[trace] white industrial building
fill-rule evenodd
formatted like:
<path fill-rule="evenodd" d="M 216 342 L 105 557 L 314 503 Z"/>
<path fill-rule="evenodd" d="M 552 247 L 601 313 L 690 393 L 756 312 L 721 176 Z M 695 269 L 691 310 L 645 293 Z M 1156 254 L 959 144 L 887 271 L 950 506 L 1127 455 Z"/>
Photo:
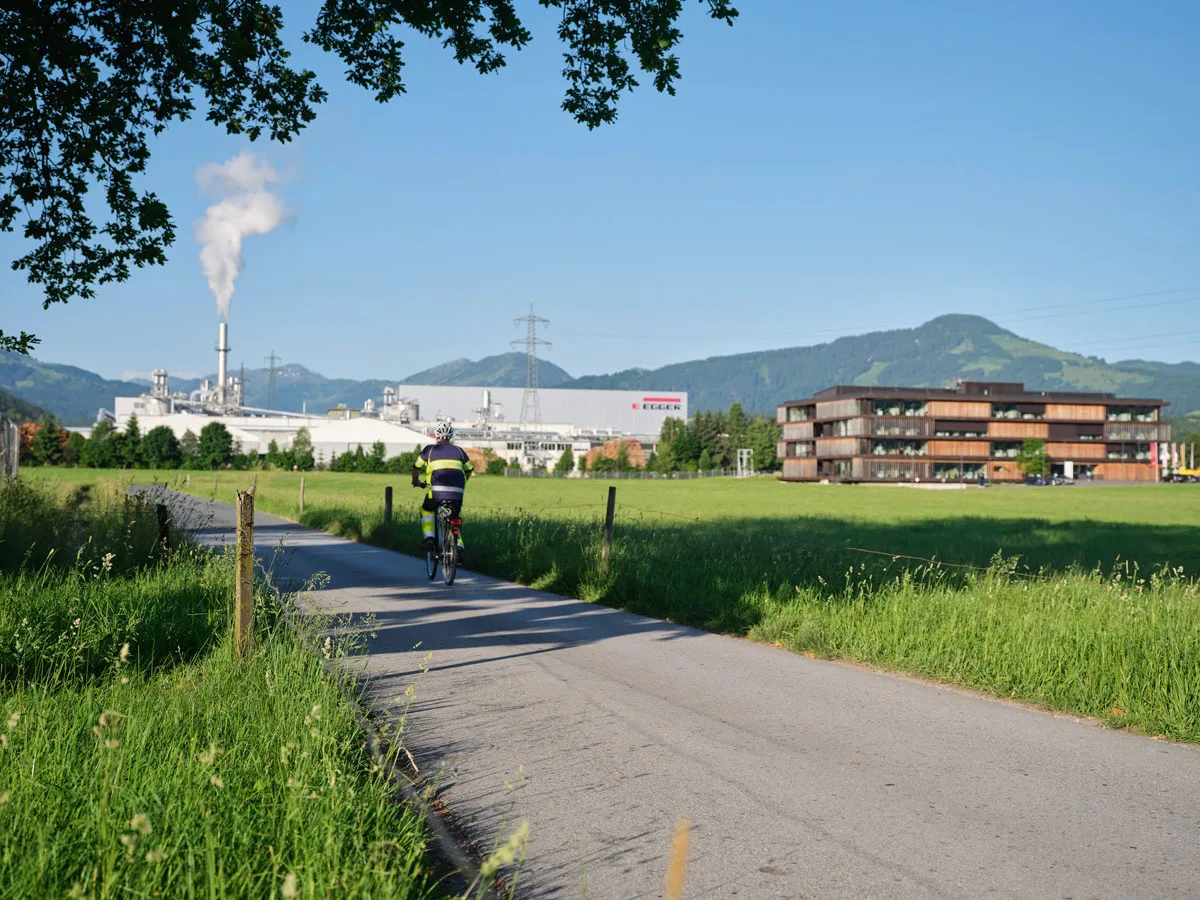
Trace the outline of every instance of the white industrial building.
<path fill-rule="evenodd" d="M 116 398 L 111 417 L 121 429 L 136 415 L 143 434 L 159 425 L 167 425 L 180 438 L 189 430 L 196 434 L 210 421 L 220 421 L 228 428 L 242 452 L 265 454 L 272 439 L 281 450 L 290 448 L 293 437 L 302 426 L 309 430 L 316 460 L 327 463 L 340 454 L 383 441 L 389 458 L 429 443 L 437 421 L 452 421 L 457 433 L 456 444 L 493 450 L 498 457 L 526 468 L 552 464 L 566 447 L 580 454 L 604 442 L 619 438 L 637 439 L 651 448 L 657 441 L 665 418 L 688 418 L 687 393 L 671 391 L 623 391 L 550 388 L 538 390 L 539 422 L 519 422 L 525 389 L 402 384 L 384 390 L 382 398 L 364 398 L 361 409 L 337 409 L 321 415 L 290 413 L 244 407 L 241 381 L 226 375 L 227 327 L 223 322 L 219 334 L 218 357 L 220 376 L 216 385 L 204 384 L 190 395 L 170 392 L 167 372 L 155 369 L 151 392 L 134 398 Z"/>

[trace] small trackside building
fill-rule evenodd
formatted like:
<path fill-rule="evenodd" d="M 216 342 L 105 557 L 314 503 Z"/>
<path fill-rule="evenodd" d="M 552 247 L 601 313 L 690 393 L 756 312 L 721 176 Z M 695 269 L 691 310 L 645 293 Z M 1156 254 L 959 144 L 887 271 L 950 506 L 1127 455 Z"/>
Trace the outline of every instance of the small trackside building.
<path fill-rule="evenodd" d="M 1170 426 L 1162 421 L 1163 400 L 1118 398 L 1113 394 L 1024 390 L 1024 384 L 962 381 L 952 388 L 833 386 L 805 399 L 787 402 L 777 407 L 782 436 L 777 449 L 784 481 L 903 482 L 975 481 L 1022 482 L 1016 459 L 1026 438 L 1042 439 L 1049 465 L 1047 474 L 1112 481 L 1158 481 L 1160 446 L 1170 441 Z"/>

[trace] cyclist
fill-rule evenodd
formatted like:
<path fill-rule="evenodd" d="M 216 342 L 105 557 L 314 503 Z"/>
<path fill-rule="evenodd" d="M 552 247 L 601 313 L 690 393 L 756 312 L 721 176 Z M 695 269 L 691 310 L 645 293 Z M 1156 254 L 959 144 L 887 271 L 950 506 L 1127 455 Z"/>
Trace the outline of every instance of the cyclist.
<path fill-rule="evenodd" d="M 412 471 L 412 484 L 416 487 L 424 487 L 428 489 L 423 502 L 421 520 L 424 550 L 436 550 L 434 519 L 437 508 L 445 501 L 450 501 L 453 518 L 460 518 L 466 482 L 473 472 L 473 465 L 465 451 L 453 444 L 454 430 L 450 422 L 438 422 L 434 434 L 436 442 L 423 448 L 414 463 Z M 458 564 L 463 565 L 464 549 L 460 528 L 458 543 Z"/>

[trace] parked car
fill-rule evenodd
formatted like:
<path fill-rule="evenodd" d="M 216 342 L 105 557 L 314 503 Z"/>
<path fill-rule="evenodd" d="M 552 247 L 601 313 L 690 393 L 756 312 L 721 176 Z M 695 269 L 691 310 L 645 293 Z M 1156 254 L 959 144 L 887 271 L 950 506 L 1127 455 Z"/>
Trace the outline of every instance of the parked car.
<path fill-rule="evenodd" d="M 1040 475 L 1028 475 L 1025 480 L 1025 484 L 1033 486 L 1039 486 L 1046 485 L 1047 483 L 1046 479 Z"/>

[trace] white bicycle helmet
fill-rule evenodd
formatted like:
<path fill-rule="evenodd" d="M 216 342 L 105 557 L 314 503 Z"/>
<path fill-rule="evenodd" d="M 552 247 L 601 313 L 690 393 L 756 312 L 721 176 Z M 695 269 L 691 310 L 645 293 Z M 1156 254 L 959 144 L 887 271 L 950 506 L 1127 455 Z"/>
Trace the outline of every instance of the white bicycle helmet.
<path fill-rule="evenodd" d="M 454 430 L 452 424 L 448 422 L 439 422 L 435 428 L 434 435 L 437 440 L 453 441 L 454 437 Z"/>

